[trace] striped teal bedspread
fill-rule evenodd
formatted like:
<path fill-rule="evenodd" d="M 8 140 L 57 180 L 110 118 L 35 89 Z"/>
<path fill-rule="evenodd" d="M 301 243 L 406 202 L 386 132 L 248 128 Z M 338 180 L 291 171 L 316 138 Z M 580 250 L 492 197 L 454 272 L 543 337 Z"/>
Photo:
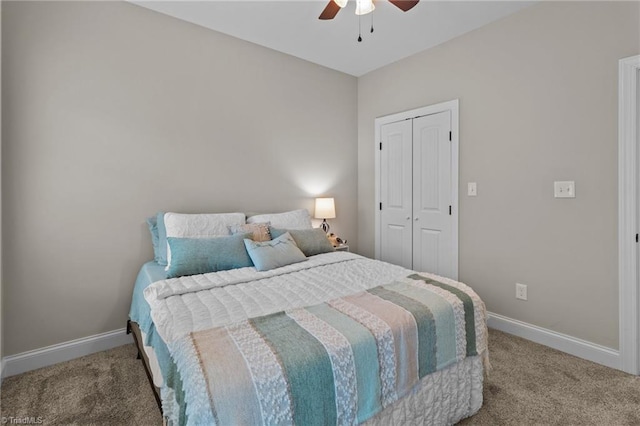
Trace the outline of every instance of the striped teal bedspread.
<path fill-rule="evenodd" d="M 170 350 L 183 379 L 189 424 L 292 424 L 305 425 L 328 424 L 354 424 L 363 422 L 406 394 L 425 376 L 478 353 L 476 342 L 477 328 L 485 324 L 476 324 L 477 311 L 485 307 L 475 306 L 471 295 L 460 288 L 417 275 L 413 275 L 403 280 L 317 305 L 250 319 L 224 327 L 194 332 L 170 344 Z"/>

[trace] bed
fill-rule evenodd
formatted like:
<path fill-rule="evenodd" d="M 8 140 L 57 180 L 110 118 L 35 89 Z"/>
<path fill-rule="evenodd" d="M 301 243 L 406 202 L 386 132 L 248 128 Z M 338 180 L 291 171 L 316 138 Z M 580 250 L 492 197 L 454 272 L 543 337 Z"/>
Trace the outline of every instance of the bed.
<path fill-rule="evenodd" d="M 303 260 L 281 266 L 260 268 L 260 264 L 167 278 L 169 268 L 154 261 L 143 264 L 134 286 L 128 329 L 133 333 L 154 392 L 168 424 L 368 424 L 375 425 L 406 424 L 452 424 L 475 413 L 482 405 L 483 368 L 488 362 L 486 314 L 483 302 L 469 286 L 427 273 L 420 273 L 351 253 L 328 250 L 320 253 L 307 252 Z M 310 248 L 301 237 L 314 231 L 294 231 L 295 227 L 310 228 L 310 223 L 282 222 L 272 216 L 261 219 L 292 230 L 280 236 L 299 243 L 301 249 Z M 174 261 L 179 262 L 180 253 L 174 249 Z"/>

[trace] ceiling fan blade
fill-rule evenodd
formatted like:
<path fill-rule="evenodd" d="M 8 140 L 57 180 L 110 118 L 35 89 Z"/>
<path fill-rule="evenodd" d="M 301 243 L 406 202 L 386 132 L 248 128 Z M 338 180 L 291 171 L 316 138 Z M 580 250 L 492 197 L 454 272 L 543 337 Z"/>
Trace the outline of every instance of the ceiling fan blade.
<path fill-rule="evenodd" d="M 415 6 L 416 6 L 419 1 L 420 0 L 389 0 L 390 4 L 391 3 L 400 9 L 405 12 L 411 9 Z"/>
<path fill-rule="evenodd" d="M 327 5 L 319 17 L 320 20 L 330 20 L 334 18 L 337 14 L 341 8 L 338 4 L 336 4 L 333 0 L 329 0 L 328 4 Z"/>

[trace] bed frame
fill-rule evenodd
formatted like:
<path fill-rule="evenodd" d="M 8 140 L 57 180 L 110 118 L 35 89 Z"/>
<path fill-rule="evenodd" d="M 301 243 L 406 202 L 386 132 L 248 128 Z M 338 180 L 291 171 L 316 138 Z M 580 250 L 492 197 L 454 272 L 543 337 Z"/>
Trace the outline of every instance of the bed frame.
<path fill-rule="evenodd" d="M 153 391 L 156 401 L 162 414 L 162 405 L 160 395 L 160 389 L 154 385 L 153 379 L 149 365 L 149 359 L 143 347 L 143 341 L 141 332 L 138 324 L 130 320 L 127 320 L 126 333 L 128 334 L 132 334 L 137 348 L 137 359 L 141 359 L 150 385 Z"/>

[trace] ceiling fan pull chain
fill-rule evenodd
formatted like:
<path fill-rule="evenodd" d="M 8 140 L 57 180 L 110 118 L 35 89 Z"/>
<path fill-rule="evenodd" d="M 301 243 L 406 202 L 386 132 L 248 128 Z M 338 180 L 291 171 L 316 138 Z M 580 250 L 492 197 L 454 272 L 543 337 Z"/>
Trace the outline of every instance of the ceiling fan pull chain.
<path fill-rule="evenodd" d="M 361 15 L 358 16 L 359 23 L 358 21 L 359 29 L 359 35 L 357 40 L 358 42 L 362 42 L 361 31 Z"/>
<path fill-rule="evenodd" d="M 371 13 L 371 27 L 370 32 L 372 33 L 374 32 L 373 19 L 373 13 Z"/>

